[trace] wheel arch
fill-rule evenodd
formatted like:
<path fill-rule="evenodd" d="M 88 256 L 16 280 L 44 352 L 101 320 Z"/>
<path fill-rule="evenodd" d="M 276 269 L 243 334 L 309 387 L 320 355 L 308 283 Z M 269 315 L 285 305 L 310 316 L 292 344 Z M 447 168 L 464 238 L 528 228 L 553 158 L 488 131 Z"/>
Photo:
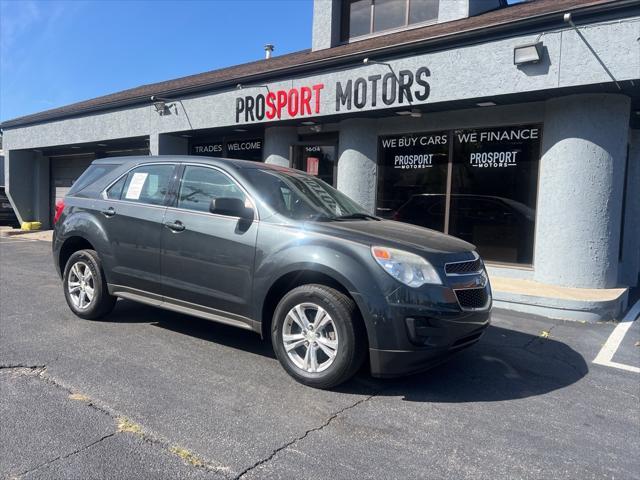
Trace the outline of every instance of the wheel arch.
<path fill-rule="evenodd" d="M 266 294 L 262 303 L 262 308 L 260 317 L 261 323 L 261 334 L 263 338 L 269 339 L 273 316 L 278 303 L 287 292 L 297 287 L 308 284 L 317 284 L 326 286 L 334 289 L 344 294 L 355 303 L 361 325 L 367 334 L 366 336 L 367 348 L 369 343 L 370 330 L 367 326 L 366 316 L 360 304 L 352 293 L 354 289 L 347 282 L 328 272 L 307 268 L 299 268 L 283 274 L 273 282 Z"/>
<path fill-rule="evenodd" d="M 77 251 L 87 249 L 95 250 L 94 245 L 87 239 L 84 236 L 77 234 L 67 237 L 61 245 L 58 254 L 58 264 L 60 276 L 64 273 L 66 264 L 70 257 Z"/>

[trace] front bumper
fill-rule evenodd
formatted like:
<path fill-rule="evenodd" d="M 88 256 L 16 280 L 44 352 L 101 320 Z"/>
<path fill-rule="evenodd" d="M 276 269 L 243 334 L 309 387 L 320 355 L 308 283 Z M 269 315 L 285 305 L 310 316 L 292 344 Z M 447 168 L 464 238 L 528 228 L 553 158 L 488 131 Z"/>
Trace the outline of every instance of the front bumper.
<path fill-rule="evenodd" d="M 425 345 L 412 347 L 411 349 L 379 349 L 373 348 L 369 349 L 371 373 L 374 377 L 392 377 L 411 374 L 426 370 L 444 362 L 457 353 L 479 341 L 483 333 L 490 323 L 490 312 L 476 313 L 472 322 L 467 324 L 452 325 L 439 327 L 429 327 L 425 328 L 432 334 L 418 337 L 424 339 Z M 407 336 L 411 336 L 411 332 L 407 332 Z M 427 334 L 423 329 L 422 334 Z"/>
<path fill-rule="evenodd" d="M 456 292 L 458 288 L 476 288 L 469 277 L 465 277 L 466 284 L 432 285 L 419 288 L 397 287 L 385 296 L 369 297 L 354 295 L 356 302 L 365 314 L 369 337 L 369 349 L 371 374 L 376 377 L 390 377 L 410 374 L 425 370 L 443 362 L 456 353 L 476 343 L 490 324 L 491 310 L 491 286 L 486 282 L 483 287 L 486 300 L 480 308 L 463 308 L 459 302 Z"/>

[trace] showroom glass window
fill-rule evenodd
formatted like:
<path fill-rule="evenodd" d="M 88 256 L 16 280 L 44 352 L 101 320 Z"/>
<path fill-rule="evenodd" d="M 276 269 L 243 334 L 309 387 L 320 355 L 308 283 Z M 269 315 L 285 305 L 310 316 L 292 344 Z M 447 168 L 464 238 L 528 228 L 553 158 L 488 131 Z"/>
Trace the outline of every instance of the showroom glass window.
<path fill-rule="evenodd" d="M 459 130 L 454 132 L 449 233 L 475 244 L 486 259 L 508 263 L 533 264 L 533 245 L 541 130 L 540 126 L 516 126 L 487 129 Z"/>
<path fill-rule="evenodd" d="M 379 143 L 379 183 L 376 215 L 416 224 L 429 228 L 444 231 L 445 198 L 447 181 L 449 137 L 447 132 L 430 132 L 432 133 L 399 135 L 381 137 Z"/>
<path fill-rule="evenodd" d="M 439 230 L 461 238 L 474 244 L 485 260 L 502 263 L 532 265 L 538 174 L 542 128 L 539 124 L 479 129 L 468 129 L 446 132 L 424 133 L 380 138 L 379 153 L 379 180 L 377 206 L 378 215 Z M 451 144 L 440 150 L 434 145 L 420 146 L 423 142 L 412 140 L 429 137 L 445 137 Z M 424 168 L 425 158 L 432 154 L 432 166 Z M 407 161 L 412 168 L 396 168 Z"/>
<path fill-rule="evenodd" d="M 407 27 L 414 24 L 431 23 L 437 21 L 439 6 L 439 0 L 345 0 L 343 4 L 343 16 L 342 39 L 346 40 L 376 33 Z"/>

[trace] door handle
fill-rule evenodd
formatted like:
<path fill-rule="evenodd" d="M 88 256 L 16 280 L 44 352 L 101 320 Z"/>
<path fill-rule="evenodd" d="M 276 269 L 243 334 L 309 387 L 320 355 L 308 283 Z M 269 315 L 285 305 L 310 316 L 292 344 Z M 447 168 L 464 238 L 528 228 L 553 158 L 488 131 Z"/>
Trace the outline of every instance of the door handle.
<path fill-rule="evenodd" d="M 173 222 L 166 222 L 164 225 L 174 232 L 179 232 L 184 231 L 186 227 L 180 221 L 177 221 Z"/>
<path fill-rule="evenodd" d="M 115 211 L 113 207 L 109 207 L 108 209 L 102 211 L 101 213 L 107 217 L 111 217 L 115 215 L 116 212 Z"/>

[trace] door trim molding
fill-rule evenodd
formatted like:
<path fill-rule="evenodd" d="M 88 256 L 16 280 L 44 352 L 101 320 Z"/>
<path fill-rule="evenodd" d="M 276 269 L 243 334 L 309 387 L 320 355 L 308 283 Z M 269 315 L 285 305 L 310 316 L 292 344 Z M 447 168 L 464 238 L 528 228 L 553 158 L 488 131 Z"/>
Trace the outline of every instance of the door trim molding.
<path fill-rule="evenodd" d="M 150 292 L 120 285 L 108 284 L 109 293 L 115 296 L 160 308 L 185 314 L 212 321 L 256 332 L 261 334 L 261 323 L 247 317 L 242 316 L 200 305 L 180 300 L 167 297 Z"/>

